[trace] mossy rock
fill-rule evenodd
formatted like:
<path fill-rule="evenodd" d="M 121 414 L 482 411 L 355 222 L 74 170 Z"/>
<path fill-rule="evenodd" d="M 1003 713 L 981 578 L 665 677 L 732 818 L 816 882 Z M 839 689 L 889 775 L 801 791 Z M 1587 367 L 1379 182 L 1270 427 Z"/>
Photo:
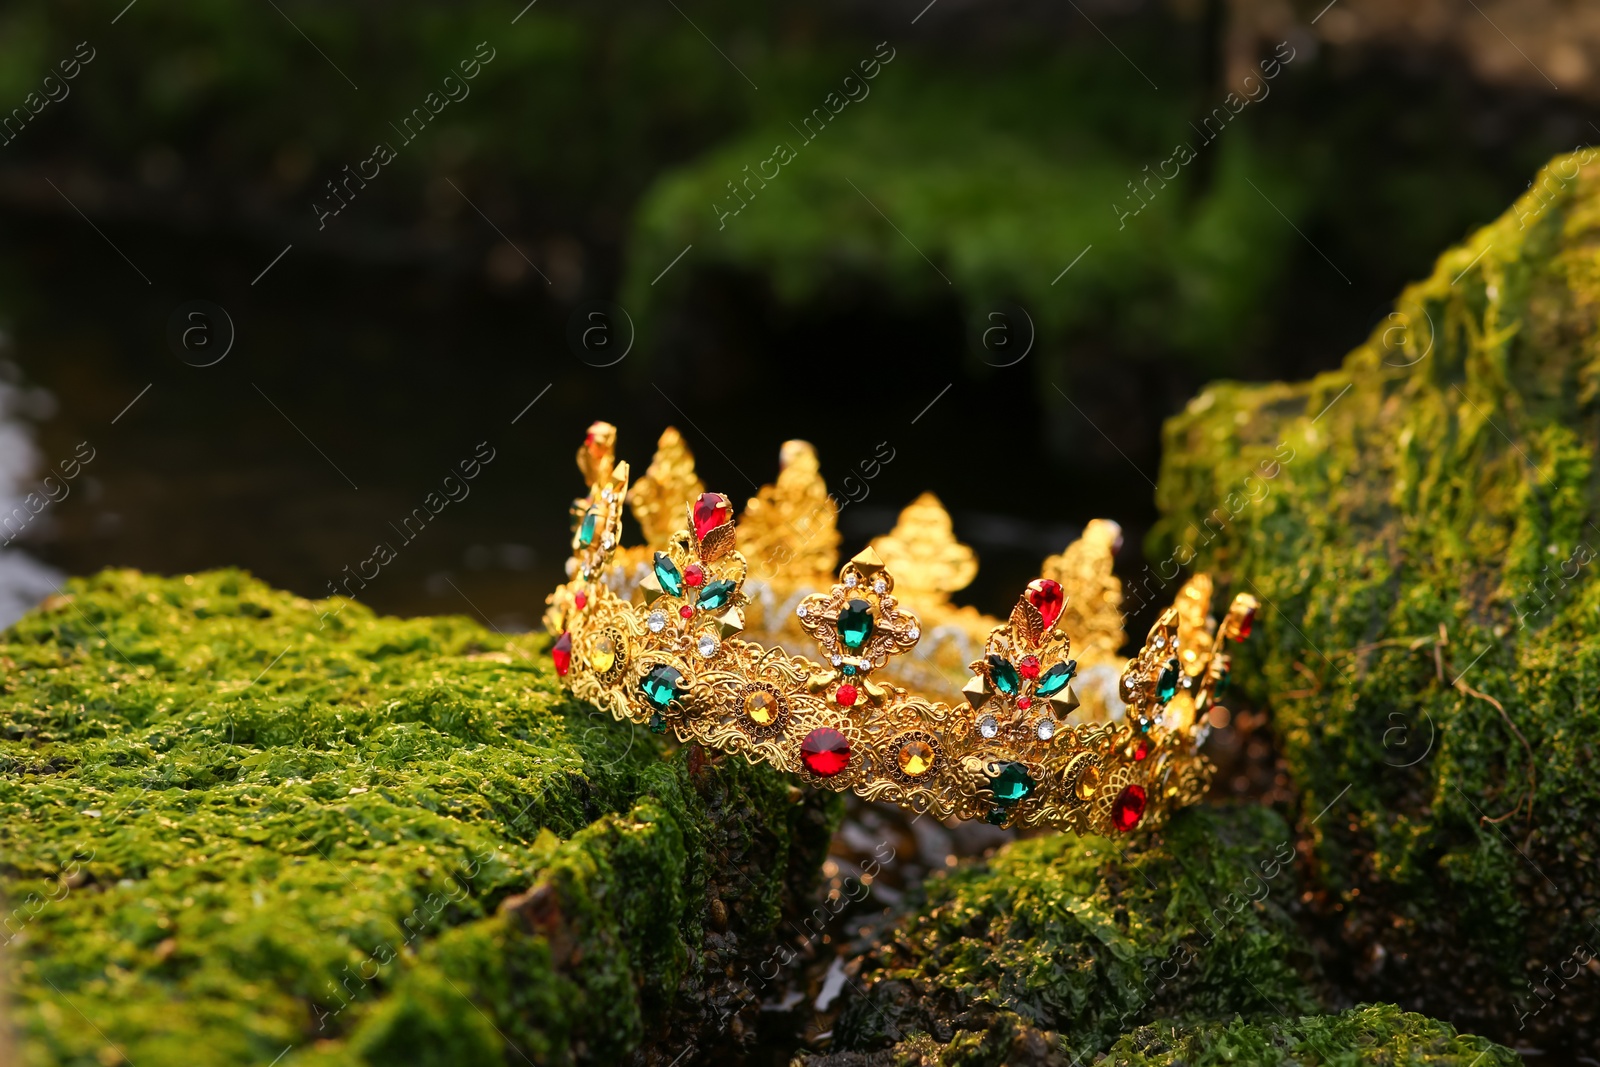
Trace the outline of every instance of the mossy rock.
<path fill-rule="evenodd" d="M 1337 370 L 1300 385 L 1215 385 L 1168 424 L 1158 498 L 1166 516 L 1152 537 L 1151 595 L 1183 565 L 1219 570 L 1263 600 L 1261 632 L 1233 672 L 1256 700 L 1269 703 L 1295 788 L 1323 931 L 1343 969 L 1333 975 L 1357 998 L 1389 1000 L 1510 1041 L 1591 1052 L 1600 1046 L 1600 961 L 1600 794 L 1595 736 L 1600 734 L 1600 581 L 1595 581 L 1600 493 L 1594 461 L 1600 435 L 1600 171 L 1590 152 L 1554 159 L 1507 214 L 1439 258 L 1433 276 L 1404 290 L 1393 313 Z"/>
<path fill-rule="evenodd" d="M 561 697 L 538 638 L 508 639 L 460 618 L 397 620 L 279 593 L 235 570 L 168 579 L 115 571 L 77 582 L 7 632 L 0 647 L 0 883 L 5 899 L 3 970 L 21 1064 L 482 1064 L 640 1061 L 709 1033 L 735 1044 L 741 1028 L 725 973 L 767 951 L 784 910 L 809 893 L 839 809 L 770 771 L 687 748 L 669 755 L 661 741 Z"/>
<path fill-rule="evenodd" d="M 1232 1022 L 1182 1026 L 1171 1023 L 1145 1027 L 1117 1041 L 1100 1067 L 1217 1067 L 1247 1063 L 1253 1067 L 1356 1067 L 1373 1064 L 1402 1067 L 1507 1067 L 1522 1062 L 1515 1054 L 1480 1037 L 1460 1036 L 1447 1024 L 1388 1005 L 1368 1005 L 1336 1015 L 1249 1022 L 1236 1018 Z"/>

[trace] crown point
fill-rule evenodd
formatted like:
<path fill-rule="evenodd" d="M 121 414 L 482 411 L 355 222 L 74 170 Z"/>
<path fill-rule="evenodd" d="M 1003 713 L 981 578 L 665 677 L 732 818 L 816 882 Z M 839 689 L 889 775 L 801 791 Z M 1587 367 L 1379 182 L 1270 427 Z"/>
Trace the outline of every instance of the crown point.
<path fill-rule="evenodd" d="M 745 626 L 745 622 L 742 609 L 735 607 L 716 617 L 720 632 L 720 636 L 724 639 L 734 636 L 743 630 Z"/>
<path fill-rule="evenodd" d="M 884 562 L 875 550 L 869 545 L 850 559 L 849 563 L 864 574 L 870 575 L 882 570 L 885 566 Z"/>
<path fill-rule="evenodd" d="M 963 688 L 962 692 L 971 706 L 975 709 L 979 708 L 990 698 L 991 692 L 987 679 L 981 675 L 975 675 Z"/>

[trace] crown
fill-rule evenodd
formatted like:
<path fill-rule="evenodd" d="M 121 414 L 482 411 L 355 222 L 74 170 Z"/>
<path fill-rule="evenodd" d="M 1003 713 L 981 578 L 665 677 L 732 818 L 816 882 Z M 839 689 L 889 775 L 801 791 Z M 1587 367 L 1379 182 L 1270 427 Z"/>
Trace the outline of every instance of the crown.
<path fill-rule="evenodd" d="M 1139 654 L 1121 662 L 1120 586 L 1110 569 L 1121 531 L 1099 519 L 1025 587 L 1005 621 L 948 601 L 976 575 L 976 556 L 954 538 L 949 514 L 927 493 L 903 511 L 894 530 L 845 562 L 836 574 L 839 502 L 823 485 L 814 449 L 802 440 L 783 444 L 777 481 L 759 490 L 736 524 L 729 497 L 704 490 L 682 436 L 668 428 L 645 475 L 630 487 L 629 466 L 615 459 L 616 429 L 599 421 L 591 426 L 577 457 L 589 492 L 573 502 L 568 580 L 546 598 L 554 664 L 567 690 L 624 720 L 792 772 L 811 784 L 946 817 L 983 818 L 1000 826 L 1052 826 L 1100 836 L 1159 824 L 1171 810 L 1202 797 L 1213 770 L 1199 750 L 1216 693 L 1228 680 L 1227 643 L 1249 637 L 1257 605 L 1246 593 L 1237 596 L 1219 625 L 1210 615 L 1211 579 L 1192 577 L 1154 623 Z M 647 543 L 622 547 L 622 524 L 630 506 Z M 941 687 L 960 692 L 948 703 L 925 695 Z"/>

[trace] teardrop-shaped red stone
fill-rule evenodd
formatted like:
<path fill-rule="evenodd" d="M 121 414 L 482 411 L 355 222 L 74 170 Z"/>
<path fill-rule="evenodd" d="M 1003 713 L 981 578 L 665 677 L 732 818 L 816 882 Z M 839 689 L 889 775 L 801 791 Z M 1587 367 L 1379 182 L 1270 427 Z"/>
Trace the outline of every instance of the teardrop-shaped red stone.
<path fill-rule="evenodd" d="M 555 668 L 560 676 L 566 676 L 569 670 L 571 659 L 572 641 L 570 632 L 563 632 L 553 644 L 551 653 Z"/>
<path fill-rule="evenodd" d="M 1145 810 L 1147 797 L 1144 788 L 1137 784 L 1130 784 L 1122 790 L 1113 803 L 1111 814 L 1114 827 L 1120 832 L 1128 832 L 1138 824 Z"/>
<path fill-rule="evenodd" d="M 1051 579 L 1040 578 L 1035 580 L 1028 585 L 1026 593 L 1027 600 L 1040 612 L 1046 628 L 1051 627 L 1060 616 L 1065 600 L 1061 584 Z"/>
<path fill-rule="evenodd" d="M 700 495 L 693 505 L 693 522 L 697 539 L 703 540 L 711 531 L 731 520 L 731 504 L 725 495 L 707 492 Z"/>

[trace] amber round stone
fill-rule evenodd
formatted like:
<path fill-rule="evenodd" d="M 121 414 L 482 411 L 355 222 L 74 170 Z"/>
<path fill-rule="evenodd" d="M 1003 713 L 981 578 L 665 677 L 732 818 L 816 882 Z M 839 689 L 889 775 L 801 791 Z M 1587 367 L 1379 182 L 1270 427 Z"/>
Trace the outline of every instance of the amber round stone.
<path fill-rule="evenodd" d="M 746 694 L 744 701 L 745 712 L 752 722 L 760 726 L 768 726 L 774 722 L 778 713 L 776 697 L 768 690 L 754 689 Z"/>
<path fill-rule="evenodd" d="M 610 637 L 602 636 L 596 641 L 588 658 L 591 669 L 598 673 L 604 673 L 610 670 L 615 663 L 617 650 L 614 642 Z"/>
<path fill-rule="evenodd" d="M 898 753 L 898 763 L 902 772 L 910 776 L 920 776 L 928 772 L 933 765 L 935 754 L 931 745 L 922 740 L 913 740 L 902 745 Z"/>
<path fill-rule="evenodd" d="M 1101 777 L 1101 773 L 1098 766 L 1091 764 L 1084 768 L 1078 778 L 1075 788 L 1075 793 L 1079 800 L 1088 801 L 1094 797 L 1098 790 Z"/>

